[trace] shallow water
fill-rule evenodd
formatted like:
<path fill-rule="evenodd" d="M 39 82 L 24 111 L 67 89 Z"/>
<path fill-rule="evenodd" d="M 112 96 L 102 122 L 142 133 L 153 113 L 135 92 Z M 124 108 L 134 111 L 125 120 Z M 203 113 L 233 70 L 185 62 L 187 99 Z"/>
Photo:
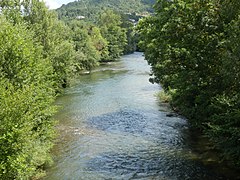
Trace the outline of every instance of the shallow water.
<path fill-rule="evenodd" d="M 169 117 L 165 116 L 171 112 L 167 105 L 159 104 L 155 95 L 162 88 L 158 85 L 149 83 L 149 78 L 150 68 L 141 53 L 135 53 L 130 55 L 125 56 L 118 62 L 102 66 L 90 74 L 85 75 L 80 77 L 76 85 L 66 90 L 63 96 L 58 98 L 56 103 L 63 107 L 56 116 L 59 121 L 58 132 L 59 130 L 59 136 L 53 151 L 55 163 L 52 167 L 47 170 L 46 180 L 77 179 L 165 179 L 230 179 L 223 171 L 218 170 L 211 164 L 205 164 L 198 158 L 199 154 L 195 153 L 189 141 L 191 134 L 186 120 L 178 116 Z"/>

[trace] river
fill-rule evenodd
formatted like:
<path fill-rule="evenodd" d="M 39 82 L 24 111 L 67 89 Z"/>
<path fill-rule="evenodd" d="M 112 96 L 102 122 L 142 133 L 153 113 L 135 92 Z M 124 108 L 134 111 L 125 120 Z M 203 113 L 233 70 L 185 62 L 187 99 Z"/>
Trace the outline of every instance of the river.
<path fill-rule="evenodd" d="M 53 150 L 55 164 L 47 170 L 46 180 L 68 180 L 122 179 L 162 179 L 166 180 L 177 179 L 190 179 L 194 180 L 199 179 L 209 180 L 218 179 L 231 179 L 220 169 L 216 169 L 214 163 L 204 163 L 192 146 L 191 132 L 187 122 L 184 118 L 176 115 L 169 117 L 168 115 L 171 111 L 166 104 L 162 104 L 158 102 L 155 94 L 161 90 L 160 86 L 149 82 L 149 78 L 150 68 L 144 58 L 142 53 L 134 53 L 134 54 L 123 56 L 120 61 L 102 66 L 91 73 L 80 77 L 77 84 L 67 89 L 63 95 L 57 99 L 56 104 L 62 107 L 55 118 L 59 120 L 58 130 L 59 134 L 56 144 Z"/>

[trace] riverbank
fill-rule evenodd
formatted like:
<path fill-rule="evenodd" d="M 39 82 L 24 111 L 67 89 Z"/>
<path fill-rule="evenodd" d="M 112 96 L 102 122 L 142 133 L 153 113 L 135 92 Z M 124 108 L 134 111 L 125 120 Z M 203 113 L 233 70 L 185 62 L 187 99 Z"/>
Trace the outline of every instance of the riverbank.
<path fill-rule="evenodd" d="M 219 171 L 226 175 L 229 179 L 240 179 L 240 176 L 239 169 L 236 168 L 233 163 L 222 159 L 221 152 L 220 152 L 214 147 L 214 143 L 210 141 L 208 137 L 201 131 L 197 128 L 191 127 L 189 130 L 189 135 L 187 139 L 187 141 L 192 149 L 192 150 L 196 155 L 191 158 L 201 161 L 204 164 L 211 167 L 215 172 Z M 168 93 L 166 93 L 162 90 L 155 95 L 158 99 L 160 106 L 164 106 L 168 107 L 169 112 L 168 117 L 181 116 L 177 110 L 176 112 L 176 108 L 172 107 L 170 103 L 172 99 L 171 95 Z"/>

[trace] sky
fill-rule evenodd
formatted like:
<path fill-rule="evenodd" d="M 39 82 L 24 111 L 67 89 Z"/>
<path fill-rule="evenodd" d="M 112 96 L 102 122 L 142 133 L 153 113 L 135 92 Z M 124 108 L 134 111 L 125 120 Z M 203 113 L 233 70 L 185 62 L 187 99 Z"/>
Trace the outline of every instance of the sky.
<path fill-rule="evenodd" d="M 67 3 L 75 1 L 76 0 L 43 0 L 45 1 L 47 6 L 51 9 L 55 9 L 61 7 L 62 4 L 67 4 Z"/>

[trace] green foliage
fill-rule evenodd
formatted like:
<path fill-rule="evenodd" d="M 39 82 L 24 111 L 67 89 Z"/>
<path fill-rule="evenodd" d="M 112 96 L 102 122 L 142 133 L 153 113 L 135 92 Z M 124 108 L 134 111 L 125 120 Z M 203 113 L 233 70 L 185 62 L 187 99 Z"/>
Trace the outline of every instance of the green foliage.
<path fill-rule="evenodd" d="M 209 0 L 205 1 L 197 0 L 190 0 L 186 1 L 180 0 L 168 1 L 164 0 L 160 0 L 155 4 L 156 15 L 145 19 L 140 22 L 138 28 L 140 34 L 141 40 L 140 44 L 145 51 L 146 58 L 152 67 L 155 82 L 160 82 L 165 90 L 174 89 L 175 93 L 172 96 L 172 105 L 178 108 L 180 112 L 187 116 L 193 125 L 204 129 L 211 139 L 216 142 L 217 147 L 223 151 L 226 158 L 231 158 L 239 166 L 240 157 L 239 126 L 240 122 L 239 113 L 239 72 L 240 68 L 239 51 L 239 19 L 239 1 L 226 1 Z"/>
<path fill-rule="evenodd" d="M 93 45 L 97 51 L 96 53 L 100 56 L 100 60 L 103 60 L 107 58 L 109 54 L 107 46 L 108 45 L 108 41 L 104 38 L 103 37 L 101 33 L 99 28 L 93 25 L 90 25 L 88 29 L 88 33 L 90 37 L 91 41 Z"/>
<path fill-rule="evenodd" d="M 97 33 L 96 27 L 94 27 L 85 23 L 81 21 L 78 21 L 74 20 L 76 21 L 72 21 L 68 24 L 71 30 L 71 37 L 74 44 L 74 48 L 76 52 L 75 61 L 76 70 L 78 71 L 80 70 L 87 69 L 89 70 L 96 66 L 97 66 L 101 56 L 101 52 L 100 51 L 106 46 L 106 42 L 103 41 L 103 39 L 100 34 L 94 34 L 91 29 L 95 28 L 95 33 Z M 102 43 L 102 49 L 98 50 L 93 41 L 90 32 L 95 37 L 94 41 Z"/>
<path fill-rule="evenodd" d="M 128 54 L 133 52 L 137 49 L 136 44 L 137 40 L 137 36 L 134 30 L 134 25 L 138 20 L 144 16 L 148 15 L 153 12 L 152 6 L 156 0 L 147 1 L 141 0 L 133 0 L 129 1 L 123 0 L 105 0 L 101 1 L 97 0 L 88 0 L 86 1 L 76 1 L 62 6 L 61 8 L 57 9 L 58 17 L 63 20 L 67 22 L 70 20 L 75 20 L 89 22 L 96 24 L 101 28 L 101 34 L 105 40 L 108 44 L 108 48 L 104 48 L 104 55 L 100 58 L 102 62 L 103 61 L 110 61 L 118 58 L 122 54 Z M 107 21 L 120 21 L 122 22 L 116 25 L 119 26 L 123 29 L 118 28 L 104 27 L 103 26 L 105 22 L 108 24 L 113 23 Z M 109 16 L 104 19 L 106 13 L 112 14 L 113 16 Z M 125 31 L 126 37 L 122 38 L 122 31 Z M 118 40 L 116 34 L 120 34 L 120 38 Z M 122 18 L 114 19 L 116 15 Z M 118 45 L 114 42 L 118 41 L 120 42 Z M 100 20 L 103 22 L 102 26 Z"/>
<path fill-rule="evenodd" d="M 34 44 L 31 39 L 33 39 L 32 32 L 27 30 L 23 25 L 17 25 L 13 26 L 12 24 L 7 22 L 4 17 L 0 17 L 0 22 L 1 26 L 0 31 L 0 60 L 1 58 L 0 65 L 0 72 L 1 78 L 5 78 L 9 80 L 15 87 L 21 88 L 23 84 L 29 84 L 33 82 L 38 83 L 44 83 L 48 79 L 52 79 L 52 69 L 50 63 L 47 59 L 43 59 L 41 53 L 42 53 L 42 49 Z M 39 76 L 40 73 L 44 74 L 44 76 Z"/>
<path fill-rule="evenodd" d="M 121 16 L 120 16 L 116 14 L 112 11 L 110 10 L 106 10 L 99 15 L 99 18 L 97 24 L 99 25 L 101 32 L 102 36 L 106 39 L 108 43 L 108 47 L 109 55 L 106 59 L 101 59 L 104 60 L 111 61 L 119 58 L 123 53 L 124 49 L 126 45 L 127 39 L 125 29 L 121 27 L 122 22 L 121 20 Z"/>
<path fill-rule="evenodd" d="M 153 11 L 152 6 L 155 2 L 155 0 L 148 1 L 144 0 L 100 0 L 102 1 L 96 0 L 86 0 L 82 1 L 78 1 L 72 2 L 66 5 L 63 5 L 61 8 L 57 9 L 58 14 L 60 19 L 67 20 L 72 19 L 76 19 L 77 16 L 83 16 L 88 20 L 95 22 L 96 22 L 97 15 L 101 13 L 103 9 L 110 9 L 114 11 L 119 12 L 122 14 L 138 13 L 139 14 L 148 14 L 148 12 L 152 12 Z"/>
<path fill-rule="evenodd" d="M 18 23 L 22 21 L 22 18 L 20 10 L 21 10 L 21 4 L 20 0 L 1 0 L 0 3 L 0 9 L 1 11 L 8 19 L 9 20 L 13 23 Z"/>
<path fill-rule="evenodd" d="M 47 59 L 43 59 L 41 49 L 32 42 L 33 33 L 20 24 L 14 26 L 1 16 L 0 19 L 0 74 L 0 125 L 0 179 L 28 179 L 28 178 L 36 175 L 38 168 L 50 161 L 49 151 L 52 146 L 53 130 L 54 121 L 51 118 L 55 110 L 52 104 L 54 100 L 54 94 L 52 72 L 51 64 Z"/>
<path fill-rule="evenodd" d="M 133 18 L 129 20 L 129 16 L 127 15 L 123 15 L 123 14 L 121 15 L 122 21 L 122 25 L 120 26 L 126 30 L 126 36 L 127 42 L 124 48 L 124 52 L 122 53 L 127 54 L 129 54 L 134 52 L 135 51 L 136 51 L 137 42 L 136 33 L 134 29 L 134 23 L 138 22 L 137 21 L 137 19 L 135 20 L 133 16 Z"/>
<path fill-rule="evenodd" d="M 163 90 L 159 92 L 156 96 L 157 96 L 159 101 L 163 103 L 170 103 L 172 100 L 172 93 L 173 95 L 174 91 L 169 91 L 167 92 Z"/>
<path fill-rule="evenodd" d="M 44 166 L 52 160 L 49 154 L 51 148 L 54 135 L 54 127 L 55 121 L 51 120 L 56 108 L 52 105 L 55 99 L 56 92 L 61 92 L 62 87 L 66 87 L 69 83 L 69 79 L 76 73 L 81 70 L 85 69 L 89 70 L 98 65 L 100 61 L 118 59 L 126 47 L 126 28 L 129 28 L 128 35 L 128 41 L 130 45 L 133 38 L 132 24 L 122 24 L 121 17 L 111 11 L 105 11 L 100 15 L 100 19 L 96 20 L 99 24 L 99 28 L 96 24 L 73 20 L 67 24 L 58 20 L 57 16 L 54 12 L 47 9 L 43 1 L 35 0 L 2 0 L 0 3 L 0 110 L 0 179 L 26 179 L 37 178 L 43 171 Z"/>
<path fill-rule="evenodd" d="M 1 147 L 0 156 L 0 175 L 1 179 L 25 179 L 36 175 L 38 168 L 50 161 L 49 151 L 52 146 L 51 142 L 53 135 L 53 122 L 51 119 L 54 109 L 49 106 L 54 101 L 51 97 L 46 95 L 46 90 L 43 90 L 38 87 L 33 85 L 24 87 L 20 89 L 14 88 L 9 82 L 2 80 L 0 82 L 1 87 L 0 92 L 1 97 L 0 102 L 0 106 L 1 110 L 0 115 L 1 122 L 0 127 L 1 131 L 0 136 L 0 143 Z"/>
<path fill-rule="evenodd" d="M 55 89 L 59 90 L 57 91 L 61 90 L 62 87 L 66 87 L 69 83 L 69 81 L 74 74 L 75 70 L 74 63 L 75 52 L 72 43 L 71 43 L 67 41 L 63 41 L 58 44 L 57 43 L 49 54 L 51 60 L 52 66 L 54 70 L 54 75 Z"/>
<path fill-rule="evenodd" d="M 23 8 L 24 14 L 24 20 L 27 24 L 28 28 L 34 32 L 34 39 L 37 45 L 41 45 L 43 49 L 42 53 L 44 58 L 46 58 L 50 60 L 54 69 L 54 75 L 56 92 L 60 90 L 62 86 L 66 86 L 68 84 L 68 80 L 72 73 L 71 74 L 74 64 L 73 60 L 74 58 L 74 52 L 73 45 L 69 39 L 70 35 L 69 31 L 71 30 L 62 22 L 58 21 L 55 13 L 48 10 L 43 2 L 36 0 L 30 1 L 23 1 L 24 9 Z"/>

